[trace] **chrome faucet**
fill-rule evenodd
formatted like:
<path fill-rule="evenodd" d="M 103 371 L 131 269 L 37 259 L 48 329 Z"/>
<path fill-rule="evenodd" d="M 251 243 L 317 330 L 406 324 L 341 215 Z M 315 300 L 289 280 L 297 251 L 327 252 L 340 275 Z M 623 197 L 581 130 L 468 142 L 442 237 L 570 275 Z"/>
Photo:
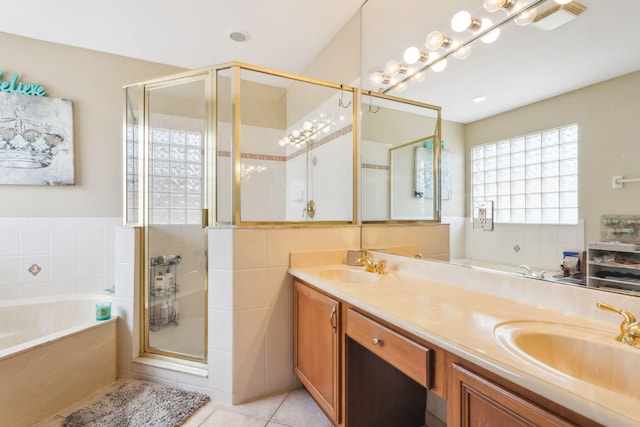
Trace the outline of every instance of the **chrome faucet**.
<path fill-rule="evenodd" d="M 534 272 L 531 268 L 524 264 L 519 266 L 520 269 L 525 270 L 525 273 L 522 273 L 526 276 L 532 277 L 538 279 L 543 279 L 544 277 L 544 273 L 546 273 L 546 271 L 541 271 L 538 273 Z"/>
<path fill-rule="evenodd" d="M 623 309 L 617 308 L 605 303 L 599 302 L 595 305 L 600 309 L 617 313 L 623 316 L 624 318 L 620 325 L 620 333 L 616 338 L 617 341 L 635 347 L 640 348 L 640 324 L 631 313 Z"/>
<path fill-rule="evenodd" d="M 358 261 L 359 264 L 365 267 L 366 271 L 369 272 L 381 274 L 386 274 L 386 265 L 387 261 L 383 259 L 376 264 L 369 253 L 365 251 L 362 256 Z"/>

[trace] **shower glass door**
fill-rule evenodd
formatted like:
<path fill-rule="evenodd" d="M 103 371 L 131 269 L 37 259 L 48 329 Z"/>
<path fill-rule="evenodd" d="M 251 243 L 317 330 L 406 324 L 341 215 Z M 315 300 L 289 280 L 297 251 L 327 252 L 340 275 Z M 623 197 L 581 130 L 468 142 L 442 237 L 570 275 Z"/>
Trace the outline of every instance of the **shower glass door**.
<path fill-rule="evenodd" d="M 146 175 L 145 256 L 146 267 L 145 294 L 145 352 L 173 356 L 204 362 L 206 356 L 206 296 L 207 284 L 206 231 L 203 212 L 206 207 L 206 155 L 207 115 L 206 106 L 207 74 L 147 86 L 145 92 Z"/>

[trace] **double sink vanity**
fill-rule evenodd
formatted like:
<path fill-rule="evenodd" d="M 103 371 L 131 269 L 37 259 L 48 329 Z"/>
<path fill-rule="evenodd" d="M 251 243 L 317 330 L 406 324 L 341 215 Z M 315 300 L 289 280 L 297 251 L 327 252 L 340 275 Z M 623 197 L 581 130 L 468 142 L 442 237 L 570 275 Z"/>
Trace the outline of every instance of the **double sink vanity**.
<path fill-rule="evenodd" d="M 318 253 L 316 257 L 292 255 L 290 272 L 294 277 L 294 369 L 300 380 L 336 426 L 424 426 L 428 399 L 439 401 L 449 426 L 491 425 L 516 426 L 639 426 L 640 382 L 635 380 L 635 367 L 640 366 L 640 349 L 616 341 L 622 317 L 597 309 L 598 299 L 633 311 L 638 305 L 629 297 L 568 286 L 552 287 L 545 283 L 436 262 L 410 259 L 382 253 L 373 253 L 373 259 L 388 261 L 378 272 L 369 272 L 363 267 L 344 265 L 345 253 Z"/>

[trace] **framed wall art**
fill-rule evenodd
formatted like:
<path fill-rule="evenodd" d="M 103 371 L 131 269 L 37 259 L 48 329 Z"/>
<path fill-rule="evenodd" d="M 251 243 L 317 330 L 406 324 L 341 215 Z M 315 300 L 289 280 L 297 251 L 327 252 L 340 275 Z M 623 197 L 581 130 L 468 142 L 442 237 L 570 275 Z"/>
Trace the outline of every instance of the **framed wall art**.
<path fill-rule="evenodd" d="M 74 160 L 73 117 L 72 101 L 64 99 L 0 92 L 0 184 L 19 185 L 75 185 Z"/>

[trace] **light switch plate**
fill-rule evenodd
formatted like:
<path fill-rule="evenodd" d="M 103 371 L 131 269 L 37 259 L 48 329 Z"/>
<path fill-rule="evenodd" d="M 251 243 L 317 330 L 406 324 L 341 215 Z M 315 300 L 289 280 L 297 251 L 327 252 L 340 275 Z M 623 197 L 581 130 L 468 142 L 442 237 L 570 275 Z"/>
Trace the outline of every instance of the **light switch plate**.
<path fill-rule="evenodd" d="M 474 202 L 473 217 L 473 230 L 492 231 L 493 229 L 493 201 L 485 201 L 481 202 Z"/>

